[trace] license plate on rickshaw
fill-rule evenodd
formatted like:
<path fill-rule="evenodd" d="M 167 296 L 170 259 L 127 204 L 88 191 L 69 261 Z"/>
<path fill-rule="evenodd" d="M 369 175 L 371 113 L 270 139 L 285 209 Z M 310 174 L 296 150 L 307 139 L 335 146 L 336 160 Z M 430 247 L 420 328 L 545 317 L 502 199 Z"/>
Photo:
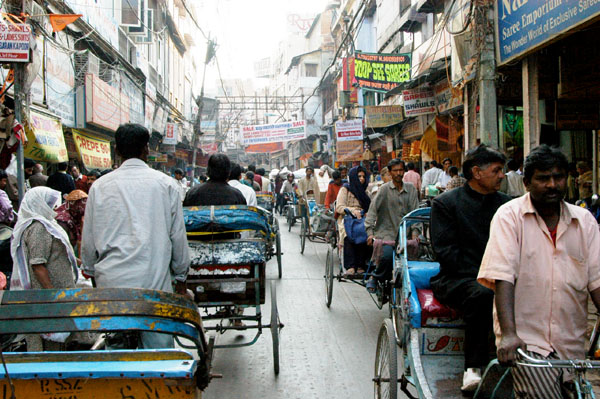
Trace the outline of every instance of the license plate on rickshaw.
<path fill-rule="evenodd" d="M 195 386 L 193 380 L 163 379 L 154 378 L 144 379 L 117 378 L 95 379 L 74 378 L 66 379 L 48 379 L 12 380 L 16 398 L 58 399 L 75 399 L 142 398 L 155 398 L 190 399 L 195 398 Z M 11 388 L 6 380 L 1 380 L 0 385 L 0 398 L 11 398 Z"/>

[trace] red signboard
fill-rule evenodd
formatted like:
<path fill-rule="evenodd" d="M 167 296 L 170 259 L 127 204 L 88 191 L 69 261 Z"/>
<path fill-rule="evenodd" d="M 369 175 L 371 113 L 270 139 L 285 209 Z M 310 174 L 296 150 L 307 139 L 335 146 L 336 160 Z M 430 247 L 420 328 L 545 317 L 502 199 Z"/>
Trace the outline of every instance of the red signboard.
<path fill-rule="evenodd" d="M 271 153 L 283 150 L 283 145 L 282 141 L 277 143 L 273 143 L 257 144 L 247 146 L 245 150 L 246 153 Z"/>

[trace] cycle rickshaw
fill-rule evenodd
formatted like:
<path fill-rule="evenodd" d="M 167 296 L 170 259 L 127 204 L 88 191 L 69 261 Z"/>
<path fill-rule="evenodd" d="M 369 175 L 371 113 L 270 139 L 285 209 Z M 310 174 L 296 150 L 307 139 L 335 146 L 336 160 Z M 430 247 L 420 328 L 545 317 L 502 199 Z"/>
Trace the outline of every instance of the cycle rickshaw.
<path fill-rule="evenodd" d="M 270 192 L 257 192 L 256 194 L 258 206 L 268 212 L 268 220 L 272 230 L 275 235 L 275 245 L 270 244 L 268 247 L 268 260 L 275 256 L 277 260 L 278 270 L 278 277 L 282 278 L 282 261 L 281 240 L 281 236 L 278 219 L 275 216 L 275 200 L 273 194 Z"/>
<path fill-rule="evenodd" d="M 232 344 L 214 345 L 214 348 L 232 348 L 248 346 L 256 343 L 265 328 L 270 330 L 272 336 L 274 372 L 279 374 L 279 333 L 283 325 L 280 321 L 277 306 L 275 283 L 270 282 L 270 322 L 265 325 L 262 321 L 262 312 L 261 305 L 265 305 L 266 281 L 265 272 L 268 255 L 268 246 L 274 235 L 268 220 L 268 212 L 256 207 L 235 205 L 233 206 L 212 206 L 184 208 L 184 218 L 188 235 L 191 263 L 187 281 L 188 286 L 193 290 L 196 304 L 204 310 L 203 320 L 216 322 L 215 325 L 207 325 L 204 329 L 222 334 L 231 330 L 257 329 L 256 334 L 252 340 Z M 244 315 L 244 309 L 252 314 Z M 242 325 L 245 321 L 250 324 Z"/>
<path fill-rule="evenodd" d="M 288 225 L 288 231 L 291 231 L 291 229 L 296 222 L 301 219 L 301 210 L 298 199 L 297 195 L 293 192 L 283 193 L 286 203 L 284 206 L 284 213 L 286 217 L 286 221 Z"/>
<path fill-rule="evenodd" d="M 301 228 L 300 235 L 301 249 L 300 253 L 303 254 L 305 248 L 306 240 L 313 242 L 329 243 L 332 238 L 332 231 L 336 222 L 333 216 L 334 214 L 332 210 L 327 209 L 322 205 L 317 204 L 315 200 L 308 200 L 308 206 L 304 204 L 300 205 L 302 214 L 306 215 L 301 218 Z"/>

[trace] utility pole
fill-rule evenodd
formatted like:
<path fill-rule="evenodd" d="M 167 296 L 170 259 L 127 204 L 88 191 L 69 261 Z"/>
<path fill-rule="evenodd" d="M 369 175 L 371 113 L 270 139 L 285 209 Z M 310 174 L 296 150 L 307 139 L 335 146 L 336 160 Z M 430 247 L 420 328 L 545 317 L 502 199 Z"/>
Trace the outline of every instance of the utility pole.
<path fill-rule="evenodd" d="M 480 7 L 479 17 L 477 23 L 481 32 L 483 42 L 481 46 L 481 50 L 479 58 L 479 79 L 478 84 L 479 88 L 480 120 L 480 135 L 482 143 L 498 148 L 499 146 L 497 112 L 497 105 L 495 81 L 496 75 L 496 64 L 494 47 L 493 14 L 493 2 L 489 1 L 485 1 L 482 5 L 477 5 L 474 7 Z"/>
<path fill-rule="evenodd" d="M 197 98 L 196 102 L 198 106 L 198 112 L 196 118 L 196 122 L 194 128 L 193 151 L 192 165 L 193 169 L 191 186 L 193 187 L 195 184 L 195 175 L 197 155 L 197 150 L 199 137 L 202 133 L 201 129 L 201 125 L 203 106 L 204 88 L 205 84 L 206 70 L 207 66 L 215 55 L 215 42 L 209 38 L 207 45 L 207 49 L 203 71 L 202 83 L 201 88 L 201 92 L 199 98 Z"/>

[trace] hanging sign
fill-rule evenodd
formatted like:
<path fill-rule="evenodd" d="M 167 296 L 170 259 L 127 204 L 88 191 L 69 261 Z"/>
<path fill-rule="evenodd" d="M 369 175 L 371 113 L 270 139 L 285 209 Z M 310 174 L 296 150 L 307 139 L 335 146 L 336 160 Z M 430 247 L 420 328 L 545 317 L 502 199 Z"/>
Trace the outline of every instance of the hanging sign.
<path fill-rule="evenodd" d="M 25 156 L 34 160 L 51 163 L 68 162 L 68 155 L 61 124 L 59 120 L 34 111 L 30 112 L 30 122 L 26 126 L 27 143 L 24 148 Z"/>
<path fill-rule="evenodd" d="M 9 22 L 0 23 L 0 62 L 29 62 L 30 58 L 29 56 L 31 32 L 30 26 L 26 24 L 16 24 Z"/>
<path fill-rule="evenodd" d="M 363 140 L 363 119 L 351 119 L 353 120 L 341 121 L 336 121 L 335 126 L 337 141 L 348 141 Z"/>
<path fill-rule="evenodd" d="M 299 121 L 293 121 L 274 124 L 249 126 L 242 127 L 242 137 L 244 145 L 258 144 L 280 142 L 284 142 L 294 140 L 298 140 L 306 138 L 306 121 L 303 120 Z"/>
<path fill-rule="evenodd" d="M 404 120 L 403 107 L 399 105 L 391 105 L 389 106 L 365 106 L 366 124 L 366 128 L 379 128 L 392 126 Z"/>
<path fill-rule="evenodd" d="M 72 130 L 73 138 L 78 152 L 83 163 L 88 170 L 95 169 L 103 170 L 110 169 L 112 164 L 110 142 L 99 138 L 95 136 L 75 130 Z"/>
<path fill-rule="evenodd" d="M 162 144 L 169 145 L 176 145 L 178 140 L 178 126 L 174 123 L 167 123 L 166 126 L 165 135 L 163 139 Z"/>
<path fill-rule="evenodd" d="M 428 89 L 417 89 L 413 90 L 406 90 L 402 91 L 405 115 L 408 117 L 432 113 L 436 113 L 436 101 L 432 90 Z"/>
<path fill-rule="evenodd" d="M 341 141 L 337 142 L 336 147 L 336 157 L 338 162 L 359 161 L 363 159 L 363 140 L 353 140 L 351 141 Z"/>
<path fill-rule="evenodd" d="M 402 83 L 410 80 L 411 58 L 411 54 L 377 54 L 356 52 L 354 74 L 359 86 L 382 91 L 387 91 L 392 89 Z"/>

